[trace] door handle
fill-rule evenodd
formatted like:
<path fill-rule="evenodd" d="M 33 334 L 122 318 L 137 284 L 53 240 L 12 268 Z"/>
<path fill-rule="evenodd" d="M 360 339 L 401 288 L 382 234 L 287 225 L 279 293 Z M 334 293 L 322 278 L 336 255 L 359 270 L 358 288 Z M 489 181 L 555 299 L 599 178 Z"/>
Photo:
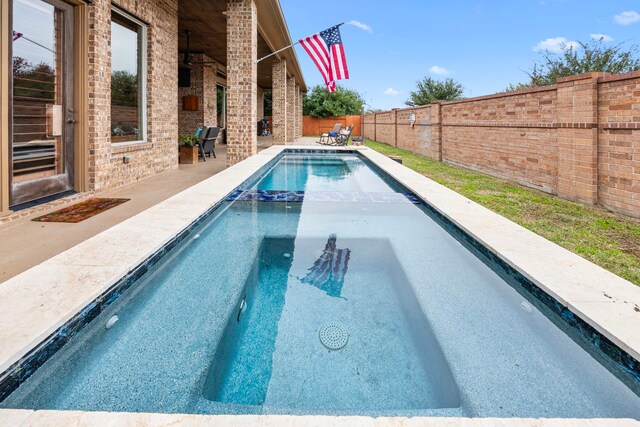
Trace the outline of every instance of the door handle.
<path fill-rule="evenodd" d="M 77 123 L 77 120 L 73 119 L 68 119 L 67 118 L 66 123 L 70 124 L 74 124 Z"/>

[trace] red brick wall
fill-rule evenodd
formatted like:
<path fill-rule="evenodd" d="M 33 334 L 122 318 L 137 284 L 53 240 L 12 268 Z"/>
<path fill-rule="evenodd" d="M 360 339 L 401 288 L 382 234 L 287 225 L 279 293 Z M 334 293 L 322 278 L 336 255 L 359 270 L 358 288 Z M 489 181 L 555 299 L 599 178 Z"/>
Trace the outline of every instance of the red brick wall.
<path fill-rule="evenodd" d="M 362 126 L 362 134 L 366 137 L 377 141 L 375 129 L 375 114 L 371 113 L 372 114 L 367 114 L 363 115 L 361 120 Z"/>
<path fill-rule="evenodd" d="M 640 71 L 623 75 L 601 79 L 598 89 L 598 190 L 599 202 L 607 208 L 634 216 L 640 216 Z"/>
<path fill-rule="evenodd" d="M 395 110 L 381 113 L 376 113 L 376 135 L 378 141 L 386 143 L 390 145 L 395 145 L 396 139 L 396 129 Z"/>
<path fill-rule="evenodd" d="M 509 179 L 553 193 L 557 191 L 557 181 L 556 130 L 554 126 L 554 116 L 556 97 L 556 90 L 539 90 L 509 96 L 501 95 L 479 99 L 442 104 L 442 159 L 493 175 Z"/>
<path fill-rule="evenodd" d="M 531 186 L 567 199 L 588 203 L 598 203 L 612 210 L 640 217 L 640 72 L 612 76 L 601 73 L 593 73 L 561 79 L 557 85 L 418 107 L 394 110 L 362 116 L 363 133 L 369 138 L 441 160 Z M 409 121 L 411 113 L 415 114 L 415 123 L 411 126 Z"/>
<path fill-rule="evenodd" d="M 397 137 L 396 146 L 408 150 L 439 160 L 441 160 L 441 149 L 440 104 L 433 104 L 418 109 L 416 108 L 403 109 L 397 110 Z M 415 116 L 415 121 L 412 126 L 410 121 L 412 112 Z"/>

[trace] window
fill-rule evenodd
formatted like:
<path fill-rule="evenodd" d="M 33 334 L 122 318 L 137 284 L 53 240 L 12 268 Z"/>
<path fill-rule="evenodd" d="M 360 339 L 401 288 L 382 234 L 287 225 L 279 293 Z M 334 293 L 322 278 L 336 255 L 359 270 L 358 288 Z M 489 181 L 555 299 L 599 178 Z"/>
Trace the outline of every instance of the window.
<path fill-rule="evenodd" d="M 113 143 L 140 141 L 146 141 L 146 25 L 134 18 L 118 10 L 112 10 L 111 40 L 111 138 Z"/>

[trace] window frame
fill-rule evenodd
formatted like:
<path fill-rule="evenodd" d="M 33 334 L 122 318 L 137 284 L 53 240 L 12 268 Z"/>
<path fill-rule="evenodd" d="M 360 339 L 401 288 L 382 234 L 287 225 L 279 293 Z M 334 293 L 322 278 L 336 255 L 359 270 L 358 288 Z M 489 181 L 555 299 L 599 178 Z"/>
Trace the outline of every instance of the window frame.
<path fill-rule="evenodd" d="M 117 14 L 120 19 L 127 21 L 134 26 L 139 27 L 138 36 L 138 64 L 140 77 L 139 78 L 139 86 L 138 90 L 140 126 L 139 133 L 140 139 L 129 141 L 115 142 L 111 141 L 111 145 L 115 147 L 142 144 L 148 143 L 147 127 L 148 123 L 147 94 L 147 89 L 148 81 L 147 76 L 148 54 L 147 47 L 148 41 L 147 37 L 148 31 L 148 24 L 135 16 L 112 4 L 111 9 L 111 14 Z M 112 126 L 112 116 L 110 111 L 110 129 Z M 111 74 L 112 76 L 113 69 L 112 64 L 110 64 Z M 110 110 L 111 110 L 112 105 L 110 100 Z M 114 21 L 111 16 L 110 22 Z M 110 139 L 112 137 L 110 130 Z M 111 42 L 113 36 L 111 34 Z"/>

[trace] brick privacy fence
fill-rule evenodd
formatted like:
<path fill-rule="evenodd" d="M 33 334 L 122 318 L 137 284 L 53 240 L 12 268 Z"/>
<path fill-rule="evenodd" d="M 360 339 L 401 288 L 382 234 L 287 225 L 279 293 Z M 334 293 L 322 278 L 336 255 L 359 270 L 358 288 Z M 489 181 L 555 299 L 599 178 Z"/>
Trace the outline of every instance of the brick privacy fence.
<path fill-rule="evenodd" d="M 331 131 L 336 123 L 341 123 L 343 128 L 345 128 L 350 125 L 354 126 L 352 133 L 352 135 L 361 135 L 361 124 L 362 116 L 344 116 L 324 118 L 317 118 L 309 116 L 303 116 L 303 127 L 302 134 L 308 136 L 316 136 Z"/>
<path fill-rule="evenodd" d="M 592 73 L 560 79 L 556 85 L 448 102 L 440 102 L 421 107 L 397 109 L 363 116 L 363 133 L 369 138 L 436 159 L 507 179 L 554 194 L 566 199 L 591 204 L 599 204 L 611 210 L 640 218 L 640 71 L 623 74 Z M 409 125 L 410 113 L 416 114 L 414 127 Z"/>

